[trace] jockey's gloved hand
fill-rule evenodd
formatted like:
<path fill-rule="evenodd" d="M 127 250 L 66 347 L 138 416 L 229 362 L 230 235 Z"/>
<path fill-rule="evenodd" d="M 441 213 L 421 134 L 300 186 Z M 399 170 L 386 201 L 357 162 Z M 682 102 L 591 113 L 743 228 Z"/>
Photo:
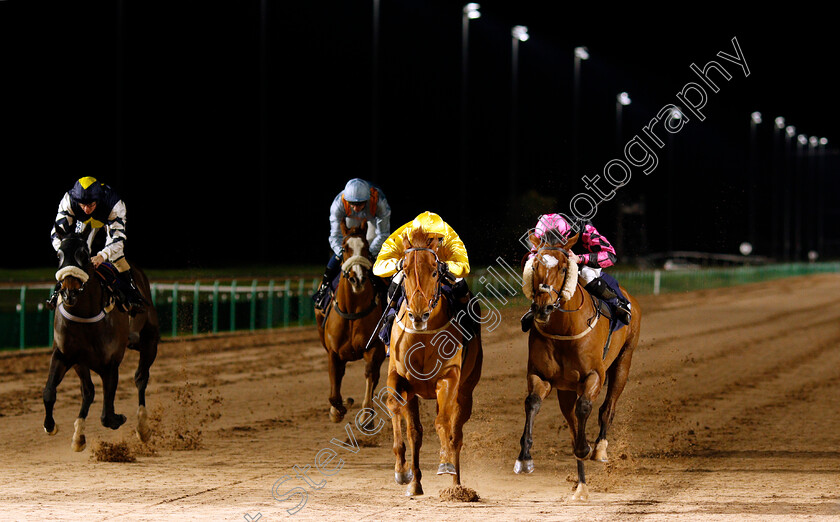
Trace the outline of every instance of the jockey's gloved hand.
<path fill-rule="evenodd" d="M 449 280 L 454 280 L 455 278 L 449 270 L 448 264 L 445 262 L 438 262 L 438 270 L 440 274 L 440 277 L 443 277 Z"/>

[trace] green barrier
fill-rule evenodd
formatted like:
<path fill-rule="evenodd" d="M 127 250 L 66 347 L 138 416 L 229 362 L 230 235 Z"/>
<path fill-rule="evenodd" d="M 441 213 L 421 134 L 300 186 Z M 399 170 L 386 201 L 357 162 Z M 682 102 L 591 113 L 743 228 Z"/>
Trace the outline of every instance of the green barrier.
<path fill-rule="evenodd" d="M 151 284 L 152 301 L 158 312 L 162 333 L 171 337 L 243 330 L 252 331 L 277 327 L 305 326 L 314 324 L 314 312 L 310 295 L 317 289 L 320 280 L 316 278 L 309 285 L 306 278 L 287 278 L 277 285 L 274 280 L 263 283 L 253 279 L 248 287 L 240 288 L 236 280 L 223 284 L 217 281 L 210 285 L 202 285 L 199 280 L 191 283 Z M 840 262 L 825 263 L 799 263 L 759 266 L 670 271 L 660 270 L 608 271 L 633 295 L 654 295 L 731 286 L 797 276 L 825 273 L 840 273 Z M 52 344 L 54 313 L 43 305 L 53 285 L 41 284 L 0 289 L 0 350 L 48 346 Z M 491 266 L 485 269 L 476 269 L 467 279 L 474 294 L 480 293 L 495 306 L 513 306 L 524 307 L 529 304 L 521 292 L 521 274 Z M 192 285 L 192 300 L 180 291 L 183 284 Z"/>

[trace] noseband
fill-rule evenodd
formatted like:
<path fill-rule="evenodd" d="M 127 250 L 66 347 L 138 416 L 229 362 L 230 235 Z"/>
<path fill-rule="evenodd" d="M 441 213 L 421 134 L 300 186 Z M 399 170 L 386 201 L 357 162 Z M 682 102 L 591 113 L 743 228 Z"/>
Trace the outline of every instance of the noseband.
<path fill-rule="evenodd" d="M 406 306 L 408 311 L 411 311 L 410 305 L 411 297 L 418 292 L 420 293 L 423 298 L 427 300 L 429 308 L 429 312 L 433 311 L 439 302 L 441 294 L 441 280 L 439 267 L 441 263 L 435 251 L 429 248 L 410 248 L 405 251 L 406 259 L 409 252 L 426 251 L 432 253 L 435 258 L 437 276 L 435 292 L 431 299 L 427 298 L 421 287 L 419 277 L 419 273 L 415 270 L 415 276 L 417 287 L 414 293 L 406 298 Z"/>
<path fill-rule="evenodd" d="M 585 301 L 581 292 L 582 297 L 580 305 L 576 308 L 572 310 L 563 309 L 560 305 L 569 299 L 563 299 L 562 290 L 558 290 L 551 285 L 540 283 L 539 288 L 540 291 L 548 293 L 554 292 L 557 296 L 554 302 L 550 305 L 555 310 L 565 313 L 571 313 L 579 311 L 582 307 Z M 548 246 L 540 248 L 535 255 L 536 262 L 540 262 L 539 257 L 543 251 L 558 251 L 563 253 L 567 260 L 567 267 L 568 265 L 568 259 L 571 252 L 561 247 Z M 569 276 L 568 269 L 566 269 L 563 286 L 565 287 L 565 281 Z M 577 281 L 575 285 L 580 286 Z M 532 266 L 532 271 L 535 270 Z"/>

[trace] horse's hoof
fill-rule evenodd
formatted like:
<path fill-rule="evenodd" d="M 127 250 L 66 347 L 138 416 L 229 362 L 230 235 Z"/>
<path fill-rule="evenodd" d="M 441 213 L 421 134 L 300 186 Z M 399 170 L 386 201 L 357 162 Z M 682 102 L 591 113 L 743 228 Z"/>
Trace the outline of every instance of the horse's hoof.
<path fill-rule="evenodd" d="M 576 450 L 574 453 L 576 459 L 582 461 L 588 460 L 592 455 L 594 450 L 593 450 L 592 446 L 587 444 L 587 448 L 582 457 Z"/>
<path fill-rule="evenodd" d="M 595 450 L 592 456 L 592 460 L 603 463 L 607 463 L 608 461 L 607 451 L 608 443 L 606 439 L 603 439 L 597 443 Z"/>
<path fill-rule="evenodd" d="M 109 428 L 113 430 L 117 429 L 125 423 L 127 419 L 124 415 L 120 414 L 116 414 L 111 417 L 102 419 L 102 425 Z"/>
<path fill-rule="evenodd" d="M 148 425 L 147 414 L 145 407 L 140 406 L 137 413 L 138 419 L 138 423 L 135 432 L 139 440 L 144 443 L 148 441 L 150 436 L 151 431 Z"/>
<path fill-rule="evenodd" d="M 55 424 L 50 432 L 45 426 L 44 429 L 45 431 L 48 435 L 53 436 L 58 432 L 58 426 L 59 425 Z"/>
<path fill-rule="evenodd" d="M 442 475 L 447 474 L 452 475 L 456 475 L 456 471 L 454 465 L 450 463 L 440 463 L 438 468 L 437 475 Z"/>
<path fill-rule="evenodd" d="M 397 484 L 401 485 L 408 484 L 412 481 L 413 477 L 413 473 L 410 469 L 405 472 L 395 472 L 395 480 Z"/>
<path fill-rule="evenodd" d="M 342 421 L 343 419 L 345 414 L 341 412 L 334 407 L 331 406 L 329 416 L 330 416 L 330 420 L 334 423 L 338 423 Z"/>
<path fill-rule="evenodd" d="M 534 464 L 532 458 L 524 461 L 517 459 L 514 466 L 514 472 L 517 474 L 531 474 L 534 470 Z"/>
<path fill-rule="evenodd" d="M 82 435 L 77 439 L 73 439 L 71 446 L 72 450 L 76 452 L 82 452 L 86 447 L 86 439 L 84 435 Z"/>
<path fill-rule="evenodd" d="M 577 501 L 589 501 L 589 493 L 587 485 L 584 483 L 579 483 L 575 491 L 570 498 L 570 500 Z"/>
<path fill-rule="evenodd" d="M 424 494 L 422 487 L 419 481 L 412 481 L 407 487 L 405 495 L 408 496 L 418 496 Z"/>

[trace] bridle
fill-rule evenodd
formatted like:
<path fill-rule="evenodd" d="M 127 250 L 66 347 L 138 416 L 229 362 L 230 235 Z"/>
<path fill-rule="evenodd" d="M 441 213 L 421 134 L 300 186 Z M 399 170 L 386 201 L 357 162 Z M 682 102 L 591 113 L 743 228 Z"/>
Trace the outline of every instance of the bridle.
<path fill-rule="evenodd" d="M 372 268 L 372 261 L 363 255 L 352 255 L 350 258 L 343 260 L 341 267 L 341 276 L 352 283 L 352 277 L 351 268 L 357 265 L 361 265 L 364 269 L 369 270 Z M 345 243 L 348 238 L 356 236 L 345 236 Z M 344 247 L 342 247 L 342 256 L 345 250 Z"/>
<path fill-rule="evenodd" d="M 565 302 L 560 291 L 552 286 L 540 283 L 538 290 L 548 293 L 554 292 L 557 296 L 554 302 L 550 305 L 555 311 L 559 311 L 563 313 L 573 313 L 581 310 L 585 302 L 583 292 L 576 292 L 581 294 L 581 303 L 574 309 L 565 309 L 560 306 Z M 566 255 L 567 263 L 571 252 L 564 248 L 556 246 L 547 246 L 539 248 L 534 257 L 539 263 L 539 256 L 544 251 L 558 251 Z M 563 268 L 566 273 L 564 278 L 569 277 L 567 268 Z M 535 296 L 532 300 L 532 306 L 534 303 Z M 532 272 L 536 269 L 532 267 Z M 576 286 L 580 287 L 579 282 Z"/>
<path fill-rule="evenodd" d="M 429 248 L 417 247 L 412 247 L 405 251 L 405 259 L 407 259 L 409 252 L 428 251 L 435 257 L 436 269 L 436 286 L 434 295 L 429 299 L 420 286 L 419 272 L 415 270 L 415 276 L 416 288 L 414 292 L 411 296 L 406 296 L 406 307 L 409 312 L 411 312 L 410 303 L 414 295 L 419 292 L 423 298 L 427 301 L 430 313 L 434 310 L 440 300 L 442 283 L 441 280 L 440 270 L 439 268 L 441 263 L 435 251 Z"/>
<path fill-rule="evenodd" d="M 66 278 L 71 277 L 78 279 L 81 283 L 80 287 L 75 289 L 64 288 L 63 284 L 59 294 L 65 303 L 71 303 L 80 295 L 85 291 L 89 278 L 84 268 L 85 262 L 89 257 L 89 251 L 84 244 L 77 247 L 73 253 L 73 258 L 77 264 L 65 264 L 65 252 L 60 249 L 57 253 L 60 268 L 56 275 L 60 275 L 59 282 L 63 283 Z"/>

